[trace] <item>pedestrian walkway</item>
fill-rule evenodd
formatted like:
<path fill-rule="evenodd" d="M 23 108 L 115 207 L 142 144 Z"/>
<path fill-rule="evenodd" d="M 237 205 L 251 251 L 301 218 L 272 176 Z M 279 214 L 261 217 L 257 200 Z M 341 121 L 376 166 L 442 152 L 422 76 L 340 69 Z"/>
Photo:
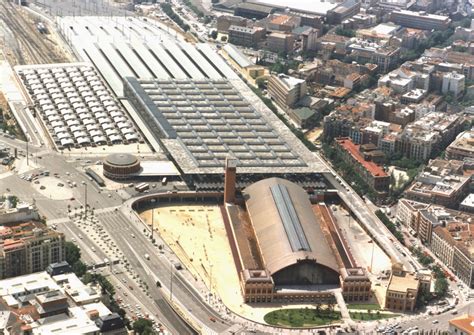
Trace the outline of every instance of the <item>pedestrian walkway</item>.
<path fill-rule="evenodd" d="M 342 319 L 346 321 L 349 320 L 350 320 L 350 315 L 343 297 L 341 289 L 336 289 L 335 291 L 334 289 L 334 294 L 341 313 Z"/>

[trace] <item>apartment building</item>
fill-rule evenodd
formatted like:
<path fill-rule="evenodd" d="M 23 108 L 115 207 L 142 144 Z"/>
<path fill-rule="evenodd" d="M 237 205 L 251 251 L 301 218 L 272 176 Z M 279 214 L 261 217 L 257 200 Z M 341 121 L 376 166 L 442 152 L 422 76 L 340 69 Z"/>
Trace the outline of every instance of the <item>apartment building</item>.
<path fill-rule="evenodd" d="M 369 160 L 372 155 L 370 151 L 365 151 L 358 145 L 354 144 L 350 138 L 335 138 L 335 148 L 346 163 L 350 164 L 359 175 L 373 191 L 377 193 L 380 197 L 384 197 L 388 195 L 390 180 L 390 176 L 386 173 L 382 167 L 371 160 Z"/>
<path fill-rule="evenodd" d="M 421 118 L 407 125 L 397 139 L 395 151 L 401 153 L 407 157 L 418 160 L 426 160 L 431 157 L 434 153 L 438 152 L 451 143 L 462 130 L 464 126 L 465 119 L 461 116 L 456 114 L 452 115 L 448 115 L 444 113 L 436 112 L 432 112 L 425 115 Z"/>
<path fill-rule="evenodd" d="M 218 32 L 223 33 L 227 33 L 229 29 L 231 26 L 235 26 L 246 27 L 247 23 L 247 19 L 240 17 L 229 15 L 222 15 L 218 17 L 217 16 L 217 20 L 216 27 Z"/>
<path fill-rule="evenodd" d="M 446 152 L 446 158 L 449 159 L 463 160 L 468 159 L 474 159 L 474 131 L 470 130 L 462 133 L 447 147 Z"/>
<path fill-rule="evenodd" d="M 299 100 L 303 98 L 306 95 L 307 91 L 306 81 L 304 80 L 282 74 L 272 75 L 271 76 L 268 82 L 268 92 L 271 97 L 276 103 L 280 107 L 285 111 L 289 108 L 295 107 Z"/>
<path fill-rule="evenodd" d="M 472 230 L 474 229 L 473 219 L 473 215 L 465 213 L 459 212 L 456 220 L 446 222 L 443 226 L 439 226 L 434 228 L 430 247 L 434 254 L 445 264 L 465 283 L 472 288 L 474 287 L 474 242 Z"/>
<path fill-rule="evenodd" d="M 268 31 L 291 32 L 295 28 L 301 26 L 301 19 L 299 16 L 287 15 L 282 14 L 280 15 L 271 15 L 266 23 L 266 27 Z"/>
<path fill-rule="evenodd" d="M 356 144 L 362 144 L 362 129 L 370 125 L 374 118 L 375 111 L 375 107 L 373 104 L 362 102 L 355 102 L 352 104 L 348 104 L 342 105 L 328 115 L 325 116 L 323 122 L 323 137 L 327 140 L 332 140 L 338 137 L 348 137 Z"/>
<path fill-rule="evenodd" d="M 439 15 L 428 14 L 424 12 L 419 12 L 404 10 L 396 10 L 391 13 L 391 21 L 395 23 L 404 27 L 426 30 L 443 30 L 448 28 L 451 21 L 450 17 Z"/>
<path fill-rule="evenodd" d="M 465 88 L 465 77 L 463 74 L 459 74 L 455 72 L 451 72 L 443 75 L 442 85 L 442 89 L 441 90 L 443 94 L 452 93 L 455 98 L 457 98 L 461 96 L 464 92 Z"/>
<path fill-rule="evenodd" d="M 267 49 L 271 51 L 278 52 L 290 53 L 294 48 L 295 41 L 295 37 L 293 34 L 289 33 L 271 32 L 267 37 Z"/>
<path fill-rule="evenodd" d="M 49 264 L 61 262 L 65 259 L 65 239 L 64 235 L 49 228 L 45 225 L 39 222 L 33 221 L 22 223 L 5 224 L 0 227 L 0 278 L 8 278 L 45 270 Z"/>
<path fill-rule="evenodd" d="M 398 201 L 396 219 L 399 224 L 403 224 L 410 228 L 412 233 L 414 234 L 418 232 L 419 218 L 419 211 L 426 209 L 430 206 L 430 204 L 422 203 L 410 200 L 405 198 Z"/>
<path fill-rule="evenodd" d="M 468 194 L 471 181 L 470 177 L 455 175 L 439 175 L 424 171 L 417 176 L 412 184 L 405 190 L 405 197 L 409 199 L 421 202 L 430 203 L 445 206 L 449 208 L 458 208 L 460 203 Z"/>
<path fill-rule="evenodd" d="M 229 39 L 229 43 L 237 45 L 245 46 L 250 47 L 257 47 L 257 44 L 262 41 L 265 36 L 265 29 L 260 27 L 245 27 L 241 26 L 231 25 L 228 30 Z"/>
<path fill-rule="evenodd" d="M 413 70 L 404 65 L 399 68 L 381 77 L 378 82 L 378 86 L 386 86 L 391 88 L 394 93 L 404 94 L 414 89 L 421 89 L 428 92 L 430 85 L 430 77 L 429 73 L 425 73 Z"/>
<path fill-rule="evenodd" d="M 444 228 L 451 227 L 453 231 L 469 224 L 474 218 L 472 213 L 463 212 L 447 208 L 439 205 L 422 203 L 404 198 L 400 200 L 397 207 L 396 221 L 410 228 L 410 233 L 418 237 L 422 242 L 430 245 L 434 252 L 447 265 L 452 267 L 454 254 L 453 243 L 454 239 L 448 236 L 448 231 Z"/>
<path fill-rule="evenodd" d="M 390 46 L 385 44 L 381 44 L 360 39 L 353 39 L 351 44 L 348 47 L 348 51 L 350 52 L 350 56 L 358 63 L 373 63 L 377 65 L 380 72 L 385 73 L 389 71 L 397 64 L 400 53 L 400 48 Z"/>

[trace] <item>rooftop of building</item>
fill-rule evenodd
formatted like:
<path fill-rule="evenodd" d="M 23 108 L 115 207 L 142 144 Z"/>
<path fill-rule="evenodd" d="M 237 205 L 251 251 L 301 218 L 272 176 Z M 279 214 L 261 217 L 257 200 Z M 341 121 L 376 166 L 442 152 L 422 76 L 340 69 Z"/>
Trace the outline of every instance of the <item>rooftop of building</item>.
<path fill-rule="evenodd" d="M 264 4 L 271 7 L 288 9 L 295 11 L 313 14 L 325 15 L 328 11 L 333 9 L 337 7 L 339 3 L 335 3 L 319 0 L 300 0 L 296 1 L 286 0 L 251 0 L 253 3 Z"/>
<path fill-rule="evenodd" d="M 258 172 L 287 172 L 289 168 L 296 173 L 314 172 L 322 168 L 320 161 L 306 149 L 285 126 L 242 81 L 214 80 L 140 80 L 128 77 L 128 86 L 135 99 L 139 99 L 147 108 L 141 112 L 140 117 L 146 119 L 151 132 L 157 136 L 162 144 L 185 174 L 222 173 L 225 159 L 230 156 L 237 158 L 241 173 Z M 298 83 L 303 81 L 295 79 Z"/>
<path fill-rule="evenodd" d="M 136 156 L 132 154 L 126 153 L 113 153 L 106 157 L 106 163 L 116 166 L 127 166 L 135 164 L 139 161 L 138 160 Z"/>
<path fill-rule="evenodd" d="M 410 290 L 417 290 L 419 286 L 419 281 L 415 274 L 407 272 L 403 272 L 398 274 L 392 274 L 390 281 L 387 288 L 388 291 L 405 293 Z"/>
<path fill-rule="evenodd" d="M 460 205 L 465 208 L 474 208 L 474 193 L 470 193 L 461 203 Z"/>
<path fill-rule="evenodd" d="M 252 223 L 264 263 L 271 275 L 287 267 L 295 264 L 302 259 L 314 260 L 323 265 L 337 272 L 339 271 L 338 263 L 322 231 L 321 224 L 314 215 L 310 201 L 306 192 L 294 183 L 280 178 L 268 178 L 255 183 L 245 188 L 243 193 L 248 214 Z"/>
<path fill-rule="evenodd" d="M 407 125 L 404 130 L 404 135 L 421 140 L 428 141 L 432 141 L 434 137 L 438 136 L 461 120 L 463 118 L 457 114 L 448 114 L 440 112 L 430 112 L 417 120 Z"/>
<path fill-rule="evenodd" d="M 270 14 L 274 10 L 271 7 L 264 4 L 255 3 L 251 2 L 242 2 L 237 5 L 238 8 L 243 8 L 248 10 L 252 10 L 256 11 Z"/>
<path fill-rule="evenodd" d="M 232 44 L 228 43 L 223 48 L 223 49 L 233 61 L 237 63 L 241 68 L 245 68 L 254 65 L 254 64 L 246 55 L 242 53 L 239 48 L 238 48 Z"/>
<path fill-rule="evenodd" d="M 427 171 L 424 171 L 418 175 L 413 183 L 408 187 L 407 192 L 429 195 L 433 195 L 435 194 L 440 196 L 449 197 L 451 196 L 467 183 L 471 182 L 470 181 L 470 177 L 461 176 L 457 175 L 451 175 L 443 176 L 435 175 Z"/>
<path fill-rule="evenodd" d="M 8 306 L 17 315 L 22 315 L 16 321 L 16 326 L 26 329 L 33 329 L 33 334 L 63 334 L 80 333 L 98 330 L 93 320 L 96 317 L 106 317 L 112 313 L 100 300 L 101 294 L 100 289 L 96 289 L 98 293 L 95 300 L 89 300 L 75 301 L 69 293 L 73 290 L 85 290 L 90 289 L 73 273 L 50 277 L 45 271 L 32 274 L 16 277 L 0 281 L 0 301 L 3 306 Z M 42 314 L 46 314 L 51 312 L 61 312 L 61 314 L 40 318 Z M 66 309 L 68 313 L 63 313 Z"/>
<path fill-rule="evenodd" d="M 371 161 L 366 161 L 362 155 L 359 150 L 359 145 L 354 144 L 351 139 L 347 138 L 340 138 L 335 141 L 342 147 L 355 159 L 370 173 L 375 177 L 387 177 L 387 174 L 382 167 Z"/>
<path fill-rule="evenodd" d="M 428 165 L 426 166 L 424 170 L 429 172 L 434 175 L 446 176 L 453 175 L 462 175 L 463 173 L 464 162 L 457 160 L 449 160 L 438 158 L 429 161 Z"/>
<path fill-rule="evenodd" d="M 461 150 L 465 151 L 474 152 L 474 132 L 473 130 L 469 130 L 460 134 L 456 139 L 456 140 L 451 143 L 448 148 L 458 149 Z"/>
<path fill-rule="evenodd" d="M 298 116 L 299 119 L 304 120 L 308 119 L 315 115 L 316 114 L 315 110 L 312 109 L 307 107 L 303 107 L 299 108 L 293 109 L 291 111 Z"/>
<path fill-rule="evenodd" d="M 451 245 L 455 246 L 468 258 L 472 261 L 474 261 L 474 237 L 472 231 L 474 231 L 474 222 L 474 216 L 470 214 L 462 212 L 457 212 L 461 214 L 457 217 L 451 217 L 444 220 L 443 225 L 439 224 L 433 229 L 433 232 Z M 450 213 L 455 213 L 455 211 L 450 211 Z"/>
<path fill-rule="evenodd" d="M 38 221 L 18 222 L 0 225 L 0 249 L 7 250 L 18 248 L 23 246 L 27 241 L 41 237 L 61 237 L 62 234 L 54 230 L 42 223 Z"/>
<path fill-rule="evenodd" d="M 262 30 L 265 28 L 255 26 L 249 27 L 245 26 L 231 25 L 228 30 L 229 32 L 234 31 L 249 33 L 253 33 L 260 30 Z"/>
<path fill-rule="evenodd" d="M 457 317 L 451 320 L 449 320 L 449 324 L 468 334 L 474 334 L 474 315 L 465 314 Z"/>
<path fill-rule="evenodd" d="M 294 18 L 293 16 L 285 15 L 276 15 L 276 16 L 272 18 L 270 22 L 274 24 L 276 24 L 280 25 L 286 23 Z"/>
<path fill-rule="evenodd" d="M 291 89 L 298 85 L 305 83 L 305 80 L 290 76 L 283 74 L 278 74 L 276 77 L 283 83 L 284 83 L 287 88 L 290 89 Z"/>
<path fill-rule="evenodd" d="M 391 13 L 393 13 L 397 14 L 397 13 L 410 16 L 423 18 L 427 18 L 435 20 L 446 21 L 450 21 L 449 17 L 447 16 L 431 14 L 421 11 L 400 10 L 399 10 L 397 10 Z"/>
<path fill-rule="evenodd" d="M 400 28 L 400 26 L 392 23 L 382 23 L 374 27 L 365 29 L 361 29 L 357 32 L 364 35 L 368 35 L 376 37 L 376 36 L 381 37 L 389 37 L 394 35 Z"/>

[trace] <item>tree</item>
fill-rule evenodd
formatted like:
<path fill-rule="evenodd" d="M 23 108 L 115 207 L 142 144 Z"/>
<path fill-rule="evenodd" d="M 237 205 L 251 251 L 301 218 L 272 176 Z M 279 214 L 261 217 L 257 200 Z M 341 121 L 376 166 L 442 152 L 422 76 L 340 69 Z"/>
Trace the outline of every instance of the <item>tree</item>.
<path fill-rule="evenodd" d="M 341 27 L 340 27 L 336 29 L 335 33 L 338 35 L 348 37 L 355 37 L 355 31 L 350 29 L 344 29 Z"/>
<path fill-rule="evenodd" d="M 435 284 L 435 292 L 438 297 L 444 297 L 446 294 L 448 290 L 448 283 L 445 277 L 439 277 L 441 278 L 437 278 Z"/>
<path fill-rule="evenodd" d="M 87 271 L 87 267 L 82 261 L 78 260 L 72 265 L 72 269 L 75 274 L 79 277 L 82 277 Z"/>
<path fill-rule="evenodd" d="M 138 334 L 151 334 L 153 325 L 151 321 L 146 319 L 140 318 L 139 318 L 133 323 L 132 327 L 134 331 Z"/>
<path fill-rule="evenodd" d="M 12 207 L 15 208 L 16 208 L 17 205 L 19 200 L 18 197 L 14 196 L 11 196 L 9 199 L 10 202 Z"/>
<path fill-rule="evenodd" d="M 75 263 L 80 260 L 81 254 L 81 252 L 79 248 L 73 243 L 69 241 L 68 240 L 65 244 L 65 252 L 66 260 L 71 266 Z"/>

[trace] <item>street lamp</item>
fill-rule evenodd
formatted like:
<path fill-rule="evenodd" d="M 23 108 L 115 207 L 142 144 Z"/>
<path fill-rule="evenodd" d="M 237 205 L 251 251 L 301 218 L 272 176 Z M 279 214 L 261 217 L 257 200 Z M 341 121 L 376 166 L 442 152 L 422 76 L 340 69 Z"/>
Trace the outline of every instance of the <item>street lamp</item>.
<path fill-rule="evenodd" d="M 152 206 L 151 224 L 151 238 L 153 242 L 154 228 L 154 203 L 156 202 L 156 198 L 155 200 L 154 198 L 150 200 L 153 205 Z"/>
<path fill-rule="evenodd" d="M 371 262 L 371 266 L 370 267 L 371 273 L 373 273 L 373 260 L 374 252 L 375 244 L 374 240 L 371 240 L 369 243 L 371 242 L 372 244 Z"/>
<path fill-rule="evenodd" d="M 210 293 L 209 296 L 209 304 L 211 303 L 212 289 L 212 274 L 213 264 L 210 263 L 210 267 L 209 286 Z"/>
<path fill-rule="evenodd" d="M 85 213 L 84 216 L 85 221 L 87 218 L 87 183 L 84 184 L 85 188 L 85 198 L 84 213 Z"/>
<path fill-rule="evenodd" d="M 170 302 L 172 302 L 172 296 L 173 280 L 173 264 L 174 263 L 170 262 L 170 271 L 171 269 L 170 276 Z"/>

